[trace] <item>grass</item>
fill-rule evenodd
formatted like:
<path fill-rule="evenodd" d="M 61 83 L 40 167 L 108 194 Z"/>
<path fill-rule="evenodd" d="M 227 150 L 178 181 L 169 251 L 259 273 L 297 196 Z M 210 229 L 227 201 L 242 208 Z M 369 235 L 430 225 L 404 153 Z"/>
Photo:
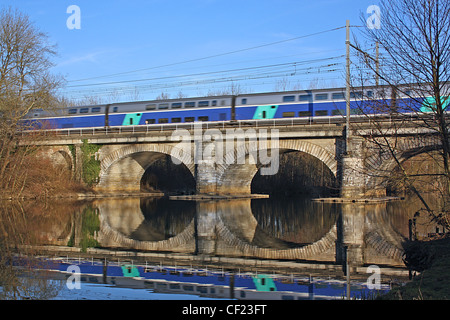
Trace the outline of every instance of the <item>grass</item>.
<path fill-rule="evenodd" d="M 394 288 L 387 294 L 380 298 L 386 300 L 446 300 L 450 299 L 450 238 L 444 239 L 420 242 L 420 245 L 424 251 L 429 253 L 432 257 L 430 265 L 419 274 L 414 277 L 412 281 L 402 287 Z"/>

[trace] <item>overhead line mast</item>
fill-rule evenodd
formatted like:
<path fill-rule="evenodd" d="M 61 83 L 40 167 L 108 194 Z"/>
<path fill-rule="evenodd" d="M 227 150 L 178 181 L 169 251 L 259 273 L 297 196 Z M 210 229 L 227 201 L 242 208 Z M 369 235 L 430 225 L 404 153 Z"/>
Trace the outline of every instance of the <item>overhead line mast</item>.
<path fill-rule="evenodd" d="M 346 150 L 345 150 L 347 154 L 349 153 L 350 125 L 350 21 L 346 19 L 346 131 L 345 129 L 346 135 Z"/>

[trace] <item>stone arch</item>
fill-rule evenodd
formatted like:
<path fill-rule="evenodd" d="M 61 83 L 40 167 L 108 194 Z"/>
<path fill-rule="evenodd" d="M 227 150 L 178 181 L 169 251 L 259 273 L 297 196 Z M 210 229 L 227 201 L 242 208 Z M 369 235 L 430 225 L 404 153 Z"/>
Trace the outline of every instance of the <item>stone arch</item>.
<path fill-rule="evenodd" d="M 366 184 L 368 188 L 380 188 L 380 186 L 385 187 L 386 177 L 396 168 L 397 164 L 396 158 L 401 163 L 412 157 L 435 150 L 441 149 L 440 142 L 436 136 L 418 137 L 410 138 L 409 136 L 396 142 L 395 158 L 388 152 L 381 153 L 373 152 L 365 161 L 366 173 L 367 179 Z"/>
<path fill-rule="evenodd" d="M 69 151 L 64 149 L 60 149 L 60 150 L 55 151 L 50 157 L 54 164 L 58 165 L 62 165 L 70 171 L 73 171 L 74 167 L 73 164 L 73 160 L 71 155 Z"/>
<path fill-rule="evenodd" d="M 100 166 L 99 182 L 95 189 L 99 191 L 106 191 L 111 192 L 116 191 L 139 192 L 141 179 L 147 168 L 154 162 L 164 155 L 170 155 L 177 159 L 179 163 L 183 163 L 195 178 L 195 167 L 190 154 L 176 147 L 170 145 L 160 144 L 135 144 L 126 146 L 112 152 L 102 159 Z"/>
<path fill-rule="evenodd" d="M 250 193 L 251 182 L 253 178 L 258 171 L 262 164 L 255 161 L 252 162 L 248 160 L 253 152 L 258 152 L 265 149 L 253 149 L 248 143 L 240 145 L 236 150 L 225 155 L 224 160 L 224 164 L 217 167 L 217 190 L 222 193 Z M 335 155 L 318 145 L 306 141 L 298 140 L 280 140 L 275 148 L 281 153 L 292 150 L 306 153 L 318 159 L 324 163 L 336 178 L 338 171 L 338 166 Z"/>

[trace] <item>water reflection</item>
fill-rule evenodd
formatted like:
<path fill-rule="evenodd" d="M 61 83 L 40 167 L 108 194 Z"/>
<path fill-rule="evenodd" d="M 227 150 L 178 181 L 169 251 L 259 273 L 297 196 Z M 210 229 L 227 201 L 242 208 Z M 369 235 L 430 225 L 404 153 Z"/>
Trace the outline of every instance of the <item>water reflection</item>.
<path fill-rule="evenodd" d="M 166 240 L 177 235 L 185 229 L 194 218 L 196 209 L 195 202 L 187 201 L 170 201 L 164 198 L 128 198 L 126 199 L 106 199 L 96 200 L 93 205 L 97 207 L 102 217 L 111 228 L 131 239 L 141 241 L 157 241 Z"/>
<path fill-rule="evenodd" d="M 307 199 L 249 199 L 206 201 L 174 201 L 163 198 L 126 198 L 116 199 L 108 198 L 85 202 L 71 203 L 70 211 L 58 205 L 28 204 L 18 211 L 26 213 L 28 225 L 19 224 L 14 232 L 4 229 L 9 234 L 34 234 L 35 244 L 49 244 L 82 248 L 95 247 L 111 249 L 138 250 L 149 253 L 162 252 L 186 253 L 190 257 L 219 257 L 219 265 L 224 266 L 224 257 L 229 258 L 228 267 L 236 269 L 236 265 L 243 264 L 247 261 L 269 261 L 266 268 L 271 271 L 278 270 L 276 263 L 307 261 L 322 262 L 328 266 L 335 266 L 334 271 L 339 269 L 344 260 L 344 249 L 352 265 L 356 267 L 373 264 L 386 266 L 403 267 L 402 254 L 402 244 L 409 234 L 408 223 L 416 210 L 409 201 L 370 204 L 362 203 L 351 203 L 345 204 L 317 202 Z M 138 272 L 142 278 L 147 272 L 143 269 Z M 10 213 L 3 218 L 13 217 Z"/>
<path fill-rule="evenodd" d="M 289 198 L 289 200 L 282 198 L 256 199 L 252 200 L 251 207 L 252 213 L 257 221 L 259 229 L 272 237 L 296 244 L 309 244 L 320 240 L 332 227 L 335 224 L 339 214 L 339 205 L 333 203 L 313 202 L 310 198 L 302 197 L 297 198 Z"/>
<path fill-rule="evenodd" d="M 405 228 L 408 224 L 408 214 L 399 213 L 394 216 L 386 203 L 368 204 L 346 204 L 315 202 L 310 199 L 252 199 L 205 201 L 173 201 L 165 199 L 153 199 L 129 198 L 96 200 L 92 205 L 98 208 L 100 228 L 96 239 L 102 247 L 116 247 L 141 250 L 181 252 L 195 254 L 254 257 L 268 259 L 308 260 L 340 263 L 343 258 L 342 253 L 343 248 L 351 248 L 349 252 L 353 264 L 378 263 L 393 265 L 402 265 L 402 242 L 406 239 Z"/>

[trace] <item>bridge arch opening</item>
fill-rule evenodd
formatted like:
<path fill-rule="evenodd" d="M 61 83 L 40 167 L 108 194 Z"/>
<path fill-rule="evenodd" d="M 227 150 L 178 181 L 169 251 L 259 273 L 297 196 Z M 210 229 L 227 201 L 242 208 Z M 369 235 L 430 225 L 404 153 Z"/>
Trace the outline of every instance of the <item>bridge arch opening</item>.
<path fill-rule="evenodd" d="M 286 196 L 290 197 L 299 196 L 326 197 L 338 196 L 339 192 L 338 184 L 334 174 L 324 162 L 314 156 L 301 151 L 281 149 L 279 156 L 279 164 L 278 171 L 273 175 L 262 175 L 260 170 L 255 174 L 251 182 L 251 193 L 268 194 L 272 196 Z"/>
<path fill-rule="evenodd" d="M 166 195 L 181 194 L 194 194 L 196 190 L 196 182 L 191 172 L 183 163 L 179 164 L 174 164 L 170 155 L 162 154 L 159 158 L 146 167 L 145 171 L 140 181 L 141 192 L 162 192 Z"/>
<path fill-rule="evenodd" d="M 386 183 L 386 194 L 392 196 L 398 196 L 403 195 L 408 196 L 412 194 L 411 185 L 418 191 L 424 195 L 440 194 L 444 188 L 449 188 L 446 184 L 445 174 L 443 166 L 442 156 L 439 150 L 435 147 L 429 147 L 419 150 L 412 150 L 403 154 L 401 164 L 401 168 L 397 165 L 392 164 L 387 176 Z M 408 176 L 408 181 L 404 180 L 403 169 Z"/>
<path fill-rule="evenodd" d="M 111 153 L 101 161 L 101 169 L 99 182 L 95 187 L 96 191 L 108 193 L 119 193 L 124 192 L 128 193 L 151 192 L 157 191 L 168 192 L 172 194 L 181 190 L 185 193 L 192 188 L 192 184 L 195 184 L 193 173 L 193 166 L 189 165 L 188 159 L 179 159 L 180 164 L 173 163 L 171 153 L 171 149 L 166 146 L 157 146 L 135 145 L 119 149 Z M 182 187 L 177 175 L 185 177 L 186 185 Z M 175 192 L 169 188 L 176 185 Z M 173 182 L 168 180 L 173 178 Z"/>

